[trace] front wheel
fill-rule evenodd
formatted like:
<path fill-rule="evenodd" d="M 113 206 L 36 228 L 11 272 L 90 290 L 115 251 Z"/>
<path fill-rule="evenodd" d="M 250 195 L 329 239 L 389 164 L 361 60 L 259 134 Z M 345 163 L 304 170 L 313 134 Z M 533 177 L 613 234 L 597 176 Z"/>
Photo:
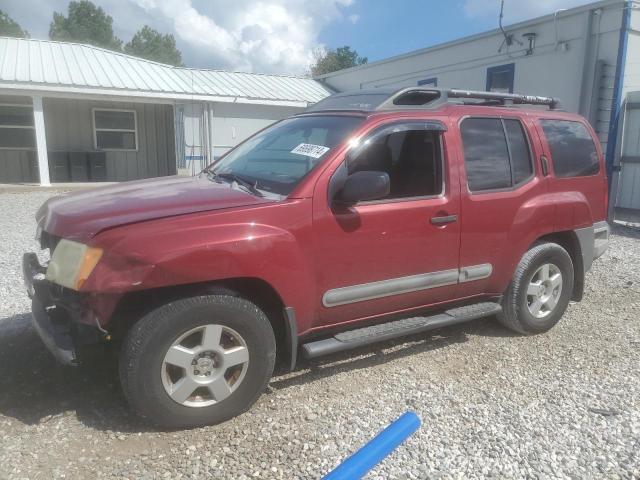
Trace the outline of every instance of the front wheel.
<path fill-rule="evenodd" d="M 184 299 L 169 303 L 151 312 L 136 323 L 128 333 L 122 346 L 120 362 L 120 376 L 125 396 L 136 411 L 154 424 L 166 427 L 191 427 L 222 422 L 243 412 L 251 406 L 263 391 L 273 372 L 276 350 L 274 333 L 266 316 L 257 306 L 242 298 L 224 295 L 211 295 Z"/>
<path fill-rule="evenodd" d="M 533 247 L 525 253 L 516 270 L 502 301 L 503 311 L 498 317 L 503 325 L 521 334 L 534 334 L 548 331 L 560 320 L 568 305 L 573 291 L 574 277 L 573 263 L 569 254 L 563 247 L 554 243 L 545 243 Z"/>

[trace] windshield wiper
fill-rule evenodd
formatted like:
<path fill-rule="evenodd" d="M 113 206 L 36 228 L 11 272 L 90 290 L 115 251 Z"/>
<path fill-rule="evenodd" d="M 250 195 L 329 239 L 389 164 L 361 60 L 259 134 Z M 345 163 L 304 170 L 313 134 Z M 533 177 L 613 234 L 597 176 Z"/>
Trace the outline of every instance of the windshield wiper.
<path fill-rule="evenodd" d="M 210 179 L 214 179 L 229 180 L 233 182 L 246 188 L 251 193 L 255 195 L 260 197 L 264 197 L 264 194 L 258 189 L 257 189 L 256 185 L 245 179 L 233 173 L 217 173 L 210 170 L 205 170 Z"/>

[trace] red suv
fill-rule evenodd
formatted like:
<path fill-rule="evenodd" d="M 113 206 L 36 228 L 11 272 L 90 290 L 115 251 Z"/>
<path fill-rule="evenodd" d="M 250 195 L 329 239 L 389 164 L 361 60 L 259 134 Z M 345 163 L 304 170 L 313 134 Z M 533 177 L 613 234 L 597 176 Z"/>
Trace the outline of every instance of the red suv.
<path fill-rule="evenodd" d="M 581 116 L 558 111 L 556 99 L 487 92 L 410 88 L 392 92 L 383 89 L 335 94 L 302 113 L 279 122 L 252 136 L 195 177 L 139 180 L 50 199 L 37 212 L 37 238 L 52 253 L 46 265 L 41 265 L 34 253 L 25 254 L 23 266 L 36 329 L 53 354 L 64 364 L 77 364 L 81 346 L 120 342 L 120 374 L 124 392 L 133 408 L 153 423 L 174 427 L 217 423 L 245 411 L 260 396 L 272 374 L 276 358 L 293 370 L 298 353 L 310 358 L 494 314 L 505 326 L 525 335 L 546 332 L 560 320 L 570 300 L 581 300 L 586 272 L 608 246 L 607 183 L 601 150 L 594 131 Z"/>

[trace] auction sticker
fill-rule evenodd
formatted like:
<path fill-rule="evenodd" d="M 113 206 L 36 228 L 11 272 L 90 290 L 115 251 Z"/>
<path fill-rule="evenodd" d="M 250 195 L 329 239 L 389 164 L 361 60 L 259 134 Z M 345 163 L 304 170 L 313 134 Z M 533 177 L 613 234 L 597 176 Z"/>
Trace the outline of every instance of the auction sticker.
<path fill-rule="evenodd" d="M 292 150 L 291 149 L 291 153 L 307 156 L 315 158 L 319 158 L 331 148 L 319 145 L 301 143 Z"/>

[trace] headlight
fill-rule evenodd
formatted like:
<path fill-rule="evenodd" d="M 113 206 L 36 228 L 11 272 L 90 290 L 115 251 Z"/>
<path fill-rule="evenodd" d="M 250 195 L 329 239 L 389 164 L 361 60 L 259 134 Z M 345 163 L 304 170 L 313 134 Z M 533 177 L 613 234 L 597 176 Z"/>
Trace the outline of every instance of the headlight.
<path fill-rule="evenodd" d="M 52 282 L 74 290 L 79 290 L 82 285 L 87 279 L 99 261 L 103 253 L 102 249 L 88 246 L 81 243 L 65 239 L 61 239 L 52 254 L 46 273 L 46 279 Z"/>

